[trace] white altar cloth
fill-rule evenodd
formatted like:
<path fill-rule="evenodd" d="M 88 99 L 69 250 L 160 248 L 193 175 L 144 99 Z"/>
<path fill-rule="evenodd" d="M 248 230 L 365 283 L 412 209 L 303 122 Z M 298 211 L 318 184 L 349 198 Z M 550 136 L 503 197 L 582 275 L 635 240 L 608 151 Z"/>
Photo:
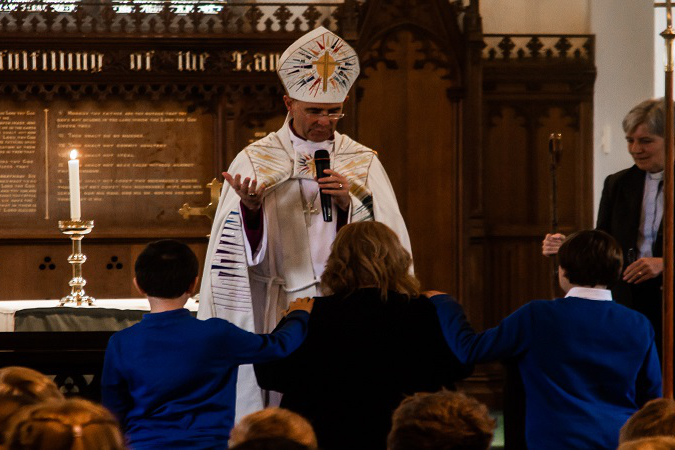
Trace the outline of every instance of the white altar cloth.
<path fill-rule="evenodd" d="M 149 311 L 149 305 L 147 299 L 141 298 L 135 299 L 97 299 L 92 307 L 83 305 L 78 307 L 73 304 L 68 304 L 62 308 L 58 307 L 60 300 L 22 300 L 0 301 L 0 332 L 15 331 L 15 316 L 18 311 L 23 311 L 42 308 L 54 308 L 54 312 L 63 313 L 65 308 L 71 308 L 78 313 L 89 310 L 126 310 Z M 195 313 L 198 308 L 198 303 L 191 297 L 185 307 Z"/>

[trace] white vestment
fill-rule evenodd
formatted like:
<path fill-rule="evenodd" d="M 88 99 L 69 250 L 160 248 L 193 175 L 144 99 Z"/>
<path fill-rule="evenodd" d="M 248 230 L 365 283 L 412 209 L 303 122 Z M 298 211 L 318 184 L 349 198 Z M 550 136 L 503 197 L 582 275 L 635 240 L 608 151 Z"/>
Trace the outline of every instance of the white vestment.
<path fill-rule="evenodd" d="M 243 329 L 259 333 L 271 332 L 290 302 L 296 298 L 316 296 L 321 273 L 317 273 L 311 257 L 318 252 L 311 249 L 308 228 L 306 215 L 303 211 L 303 200 L 311 200 L 313 194 L 307 183 L 314 178 L 313 161 L 308 165 L 304 164 L 314 152 L 303 153 L 306 146 L 296 141 L 295 150 L 292 141 L 288 121 L 280 130 L 246 147 L 235 159 L 228 170 L 230 174 L 241 174 L 267 186 L 263 203 L 264 232 L 259 249 L 250 249 L 244 229 L 240 206 L 240 198 L 228 184 L 224 184 L 212 229 L 202 278 L 198 318 L 220 317 Z M 349 179 L 351 202 L 348 221 L 376 220 L 387 225 L 397 233 L 403 246 L 410 251 L 409 237 L 390 182 L 375 152 L 346 136 L 335 132 L 333 141 L 317 144 L 315 149 L 332 147 L 331 168 Z M 239 367 L 236 411 L 237 419 L 264 407 L 263 395 L 256 382 L 252 366 Z M 328 236 L 312 240 L 314 247 L 318 242 L 328 248 L 334 239 L 337 216 L 335 208 L 331 225 L 317 224 Z M 310 216 L 312 223 L 324 220 L 320 214 Z"/>

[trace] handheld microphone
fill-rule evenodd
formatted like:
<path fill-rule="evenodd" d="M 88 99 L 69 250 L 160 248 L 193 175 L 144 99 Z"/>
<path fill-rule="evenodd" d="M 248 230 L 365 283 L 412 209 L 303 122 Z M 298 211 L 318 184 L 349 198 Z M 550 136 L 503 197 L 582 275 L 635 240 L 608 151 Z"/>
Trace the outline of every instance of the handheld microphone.
<path fill-rule="evenodd" d="M 327 150 L 320 149 L 315 151 L 314 155 L 314 159 L 317 177 L 319 179 L 329 176 L 323 172 L 326 169 L 330 169 L 330 158 Z M 320 196 L 323 218 L 324 222 L 332 222 L 332 200 L 330 195 L 324 193 L 320 188 Z"/>

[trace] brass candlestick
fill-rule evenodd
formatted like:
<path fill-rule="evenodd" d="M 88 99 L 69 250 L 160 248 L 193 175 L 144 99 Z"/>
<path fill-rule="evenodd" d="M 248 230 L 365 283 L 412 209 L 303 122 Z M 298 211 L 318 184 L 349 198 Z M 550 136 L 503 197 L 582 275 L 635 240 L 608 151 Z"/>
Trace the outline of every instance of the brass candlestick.
<path fill-rule="evenodd" d="M 86 295 L 83 288 L 86 284 L 86 280 L 82 276 L 82 264 L 87 260 L 86 255 L 82 254 L 81 242 L 84 236 L 90 233 L 94 226 L 94 220 L 64 220 L 59 222 L 59 228 L 63 234 L 70 236 L 72 243 L 72 254 L 68 257 L 68 261 L 72 266 L 73 277 L 68 283 L 71 288 L 71 293 L 60 300 L 59 306 L 63 306 L 68 303 L 74 303 L 78 306 L 81 306 L 83 302 L 89 305 L 93 305 L 95 298 Z"/>

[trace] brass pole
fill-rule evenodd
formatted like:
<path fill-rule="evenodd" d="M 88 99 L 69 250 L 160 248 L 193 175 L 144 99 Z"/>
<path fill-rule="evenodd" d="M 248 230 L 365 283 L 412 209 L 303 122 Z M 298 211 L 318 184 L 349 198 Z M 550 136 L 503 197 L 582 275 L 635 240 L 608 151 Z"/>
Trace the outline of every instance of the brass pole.
<path fill-rule="evenodd" d="M 550 206 L 551 226 L 551 232 L 555 234 L 559 232 L 558 211 L 558 201 L 557 196 L 558 192 L 557 181 L 557 169 L 560 160 L 562 149 L 562 137 L 561 133 L 551 133 L 549 137 L 550 168 L 551 178 Z M 556 254 L 553 258 L 553 270 L 551 274 L 551 294 L 555 299 L 558 286 L 558 259 Z"/>
<path fill-rule="evenodd" d="M 663 342 L 662 368 L 663 372 L 663 398 L 673 398 L 673 328 L 674 324 L 673 309 L 673 282 L 674 278 L 673 263 L 674 215 L 675 210 L 673 202 L 673 195 L 675 191 L 673 172 L 675 165 L 673 153 L 674 126 L 673 107 L 673 41 L 675 34 L 672 24 L 671 0 L 668 0 L 666 5 L 667 19 L 667 28 L 661 34 L 665 41 L 667 62 L 665 68 L 665 119 L 666 123 L 664 136 L 666 156 L 665 172 L 664 207 L 664 244 L 663 255 L 664 261 L 663 284 L 663 312 L 662 316 Z"/>

